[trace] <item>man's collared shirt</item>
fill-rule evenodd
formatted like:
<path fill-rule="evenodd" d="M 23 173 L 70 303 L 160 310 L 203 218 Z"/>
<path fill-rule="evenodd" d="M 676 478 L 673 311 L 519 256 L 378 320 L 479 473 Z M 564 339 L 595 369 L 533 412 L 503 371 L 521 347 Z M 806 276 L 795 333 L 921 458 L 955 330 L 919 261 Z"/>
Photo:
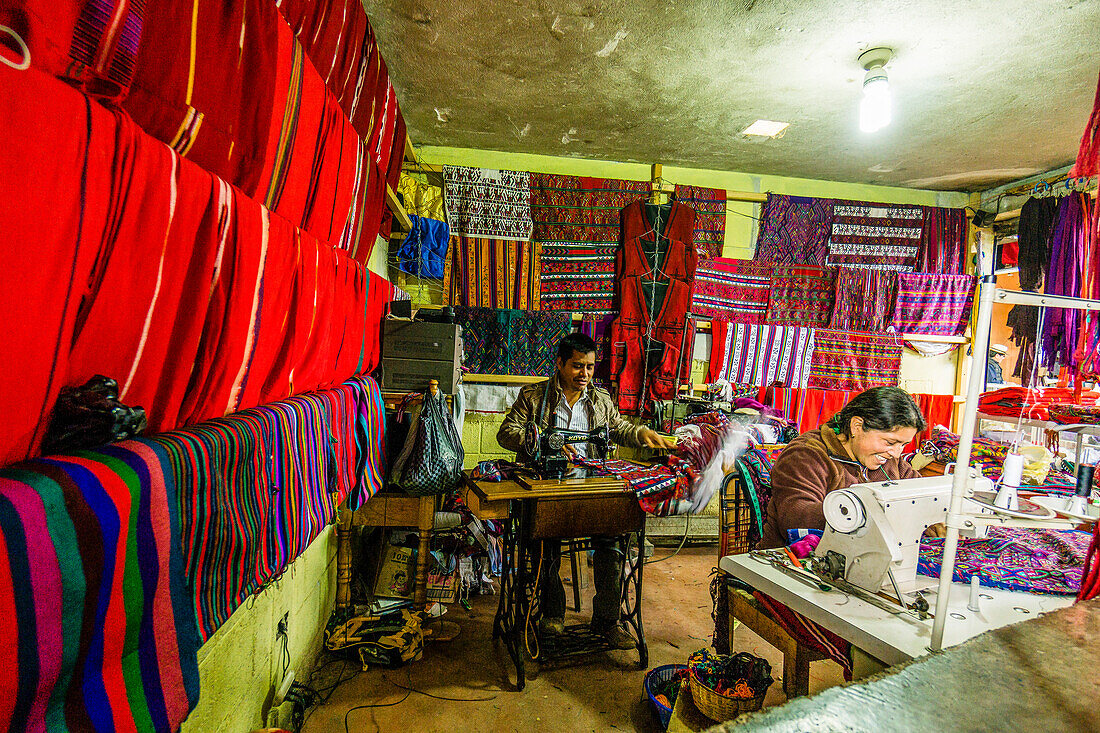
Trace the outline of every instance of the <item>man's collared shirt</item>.
<path fill-rule="evenodd" d="M 555 412 L 554 426 L 561 428 L 586 432 L 589 431 L 589 419 L 585 403 L 588 392 L 588 387 L 580 396 L 571 408 L 563 392 L 560 396 Z M 573 444 L 573 448 L 577 455 L 587 457 L 588 443 Z"/>

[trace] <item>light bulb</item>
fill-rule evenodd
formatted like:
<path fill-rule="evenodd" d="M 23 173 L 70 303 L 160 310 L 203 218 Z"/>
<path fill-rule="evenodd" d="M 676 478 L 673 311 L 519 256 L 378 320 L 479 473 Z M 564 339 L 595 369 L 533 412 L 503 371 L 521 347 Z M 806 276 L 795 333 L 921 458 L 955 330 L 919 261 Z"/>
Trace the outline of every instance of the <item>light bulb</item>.
<path fill-rule="evenodd" d="M 882 68 L 869 70 L 864 84 L 863 95 L 860 106 L 860 129 L 864 132 L 874 132 L 888 125 L 891 120 L 891 99 L 888 80 Z"/>

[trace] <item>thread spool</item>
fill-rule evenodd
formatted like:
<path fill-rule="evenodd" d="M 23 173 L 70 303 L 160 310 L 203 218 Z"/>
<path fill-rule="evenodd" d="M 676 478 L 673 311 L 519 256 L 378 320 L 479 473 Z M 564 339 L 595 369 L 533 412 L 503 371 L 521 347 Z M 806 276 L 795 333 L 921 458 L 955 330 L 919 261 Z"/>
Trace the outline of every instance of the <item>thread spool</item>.
<path fill-rule="evenodd" d="M 994 502 L 996 507 L 1015 511 L 1019 509 L 1017 490 L 1022 479 L 1023 467 L 1023 457 L 1020 453 L 1013 451 L 1006 455 L 1002 473 L 1001 487 L 998 492 Z"/>
<path fill-rule="evenodd" d="M 1075 495 L 1067 501 L 1067 511 L 1077 514 L 1085 514 L 1087 509 L 1093 482 L 1094 466 L 1086 464 L 1080 464 L 1077 469 L 1076 486 Z"/>
<path fill-rule="evenodd" d="M 979 597 L 980 581 L 978 575 L 976 574 L 971 576 L 969 598 L 967 606 L 967 609 L 977 614 L 980 610 L 979 603 Z"/>

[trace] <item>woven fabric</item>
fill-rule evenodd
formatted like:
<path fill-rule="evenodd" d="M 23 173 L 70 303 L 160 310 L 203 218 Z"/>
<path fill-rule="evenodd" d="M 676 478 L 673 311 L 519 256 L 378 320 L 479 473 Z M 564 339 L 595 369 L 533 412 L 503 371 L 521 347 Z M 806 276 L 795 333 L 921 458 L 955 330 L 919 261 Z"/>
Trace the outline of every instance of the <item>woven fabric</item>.
<path fill-rule="evenodd" d="M 832 312 L 834 293 L 834 270 L 826 268 L 795 265 L 777 265 L 773 273 L 772 288 L 765 320 L 767 324 L 810 327 L 827 326 Z"/>
<path fill-rule="evenodd" d="M 762 323 L 766 314 L 771 291 L 773 268 L 769 265 L 762 265 L 753 261 L 716 258 L 698 263 L 695 274 L 691 310 L 693 314 L 705 319 L 758 324 Z"/>
<path fill-rule="evenodd" d="M 965 274 L 966 270 L 969 222 L 967 218 L 965 209 L 954 209 L 938 207 L 923 207 L 924 214 L 921 249 L 916 269 L 921 272 L 957 275 Z"/>
<path fill-rule="evenodd" d="M 980 585 L 1008 590 L 1048 594 L 1075 595 L 1081 584 L 1085 559 L 1091 540 L 1090 533 L 1073 530 L 1022 529 L 991 527 L 985 539 L 960 538 L 954 569 L 953 582 L 969 582 L 972 576 L 978 576 Z M 924 538 L 921 542 L 918 573 L 938 577 L 942 563 L 944 538 Z"/>
<path fill-rule="evenodd" d="M 0 472 L 0 609 L 4 609 L 4 671 L 0 673 L 8 699 L 0 707 L 0 722 L 5 730 L 140 730 L 169 732 L 177 730 L 199 698 L 197 655 L 200 642 L 184 581 L 176 491 L 165 454 L 149 441 L 134 440 L 79 453 L 25 462 Z"/>
<path fill-rule="evenodd" d="M 1100 172 L 1100 78 L 1098 78 L 1096 94 L 1091 112 L 1083 132 L 1079 149 L 1073 168 L 1069 174 L 1073 176 L 1097 176 Z"/>
<path fill-rule="evenodd" d="M 961 335 L 969 322 L 977 279 L 971 276 L 916 273 L 898 273 L 897 278 L 897 292 L 894 310 L 890 322 L 899 333 L 945 335 Z"/>
<path fill-rule="evenodd" d="M 541 309 L 546 310 L 579 311 L 595 315 L 606 315 L 615 311 L 615 258 L 620 236 L 620 210 L 630 203 L 644 197 L 650 188 L 647 182 L 532 173 L 531 178 L 531 204 L 534 223 L 532 239 L 541 245 Z"/>
<path fill-rule="evenodd" d="M 893 334 L 858 333 L 819 329 L 815 335 L 815 346 L 811 362 L 807 387 L 826 390 L 863 390 L 876 386 L 897 384 L 901 355 L 901 345 Z"/>
<path fill-rule="evenodd" d="M 829 324 L 829 329 L 871 332 L 882 332 L 890 322 L 894 308 L 898 277 L 896 273 L 887 271 L 854 269 L 843 267 L 838 270 L 836 278 L 834 308 Z"/>
<path fill-rule="evenodd" d="M 396 192 L 400 195 L 406 209 L 409 214 L 437 220 L 445 220 L 444 201 L 442 188 L 428 183 L 424 174 L 411 174 L 402 172 Z"/>
<path fill-rule="evenodd" d="M 593 339 L 597 345 L 595 374 L 596 378 L 606 380 L 609 376 L 609 367 L 611 336 L 610 334 L 612 322 L 616 319 L 618 313 L 614 312 L 606 315 L 584 314 L 577 330 Z"/>
<path fill-rule="evenodd" d="M 686 185 L 675 184 L 675 195 L 677 200 L 692 207 L 696 211 L 693 243 L 700 259 L 708 259 L 719 257 L 722 253 L 725 237 L 725 228 L 727 203 L 725 190 Z"/>
<path fill-rule="evenodd" d="M 823 266 L 826 261 L 828 235 L 833 216 L 833 200 L 769 194 L 761 210 L 759 233 L 756 244 L 755 259 L 759 262 L 792 265 L 810 265 Z"/>
<path fill-rule="evenodd" d="M 526 172 L 488 169 L 459 166 L 444 166 L 444 191 L 450 227 L 453 235 L 524 241 L 530 239 L 532 230 L 530 174 Z"/>
<path fill-rule="evenodd" d="M 1076 192 L 1063 197 L 1059 203 L 1050 236 L 1051 252 L 1044 292 L 1050 295 L 1064 295 L 1074 297 L 1091 297 L 1086 291 L 1087 273 L 1083 272 L 1091 250 L 1090 230 L 1093 201 L 1087 194 Z M 1082 323 L 1082 312 L 1069 309 L 1050 308 L 1045 311 L 1042 326 L 1042 354 L 1048 371 L 1053 372 L 1061 365 L 1072 369 L 1078 365 L 1077 345 Z"/>
<path fill-rule="evenodd" d="M 841 666 L 843 670 L 845 680 L 851 680 L 853 669 L 851 654 L 851 643 L 776 600 L 758 591 L 754 591 L 753 596 L 769 616 L 802 645 L 818 651 Z"/>
<path fill-rule="evenodd" d="M 811 355 L 814 351 L 815 330 L 808 328 L 743 324 L 727 324 L 716 321 L 712 323 L 712 367 L 717 360 L 721 365 L 716 376 L 734 384 L 767 386 L 777 383 L 790 387 L 804 387 L 809 374 Z"/>
<path fill-rule="evenodd" d="M 455 320 L 463 328 L 464 366 L 474 373 L 485 374 L 507 374 L 529 376 L 549 376 L 555 370 L 556 344 L 573 329 L 570 314 L 539 311 L 524 311 L 513 309 L 474 308 L 457 306 Z"/>
<path fill-rule="evenodd" d="M 539 243 L 463 237 L 452 237 L 443 278 L 444 303 L 456 306 L 541 310 L 541 247 Z"/>
<path fill-rule="evenodd" d="M 767 402 L 792 423 L 800 434 L 819 427 L 840 410 L 857 393 L 852 391 L 786 388 L 775 387 Z"/>
<path fill-rule="evenodd" d="M 922 208 L 918 206 L 898 206 L 857 202 L 836 202 L 833 208 L 833 217 L 829 238 L 826 264 L 860 268 L 908 272 L 913 270 L 920 257 L 924 216 Z"/>

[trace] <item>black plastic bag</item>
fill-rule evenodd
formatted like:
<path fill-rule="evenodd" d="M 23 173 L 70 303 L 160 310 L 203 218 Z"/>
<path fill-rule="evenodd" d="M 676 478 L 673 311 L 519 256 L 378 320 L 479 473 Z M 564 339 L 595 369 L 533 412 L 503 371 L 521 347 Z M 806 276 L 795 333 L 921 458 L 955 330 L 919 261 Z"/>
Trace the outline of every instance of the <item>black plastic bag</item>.
<path fill-rule="evenodd" d="M 118 400 L 118 386 L 115 380 L 101 375 L 97 375 L 81 386 L 62 389 L 50 418 L 42 448 L 44 455 L 93 448 L 133 437 L 147 429 L 146 411 L 141 407 L 129 407 Z"/>

